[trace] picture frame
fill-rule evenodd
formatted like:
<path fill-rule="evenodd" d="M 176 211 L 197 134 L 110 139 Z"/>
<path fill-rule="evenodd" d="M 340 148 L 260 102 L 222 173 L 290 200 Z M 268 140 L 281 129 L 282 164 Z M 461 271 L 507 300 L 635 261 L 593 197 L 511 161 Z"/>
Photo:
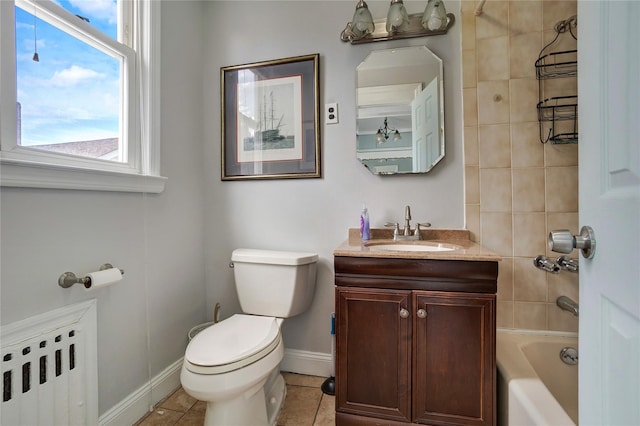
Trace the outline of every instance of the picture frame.
<path fill-rule="evenodd" d="M 221 99 L 222 141 L 221 146 L 222 180 L 321 178 L 319 110 L 319 54 L 306 55 L 221 68 Z"/>

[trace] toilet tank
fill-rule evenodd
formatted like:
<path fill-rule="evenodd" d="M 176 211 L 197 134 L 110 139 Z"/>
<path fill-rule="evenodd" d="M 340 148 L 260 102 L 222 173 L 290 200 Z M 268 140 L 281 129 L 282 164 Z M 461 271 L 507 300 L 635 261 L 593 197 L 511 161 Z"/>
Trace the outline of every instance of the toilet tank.
<path fill-rule="evenodd" d="M 297 315 L 307 310 L 313 298 L 316 280 L 316 267 L 318 259 L 318 255 L 314 253 L 247 249 L 235 249 L 232 254 L 236 289 L 241 307 L 244 313 L 285 318 Z"/>

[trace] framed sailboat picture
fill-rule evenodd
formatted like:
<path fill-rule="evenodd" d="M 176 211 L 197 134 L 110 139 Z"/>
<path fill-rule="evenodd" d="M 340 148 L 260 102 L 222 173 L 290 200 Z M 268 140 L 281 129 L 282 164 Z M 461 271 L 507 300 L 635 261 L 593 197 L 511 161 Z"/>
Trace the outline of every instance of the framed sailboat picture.
<path fill-rule="evenodd" d="M 301 56 L 221 68 L 222 164 L 222 180 L 305 178 L 321 178 L 320 157 L 319 103 L 319 54 Z"/>

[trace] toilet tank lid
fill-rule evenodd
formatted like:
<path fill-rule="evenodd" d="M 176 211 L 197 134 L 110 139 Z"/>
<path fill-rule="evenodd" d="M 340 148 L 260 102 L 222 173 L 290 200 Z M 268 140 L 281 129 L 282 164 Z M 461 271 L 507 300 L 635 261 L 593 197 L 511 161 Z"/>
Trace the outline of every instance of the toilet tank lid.
<path fill-rule="evenodd" d="M 233 251 L 231 259 L 234 262 L 273 264 L 284 265 L 303 265 L 318 262 L 318 256 L 316 253 L 304 252 L 282 251 L 238 248 Z"/>

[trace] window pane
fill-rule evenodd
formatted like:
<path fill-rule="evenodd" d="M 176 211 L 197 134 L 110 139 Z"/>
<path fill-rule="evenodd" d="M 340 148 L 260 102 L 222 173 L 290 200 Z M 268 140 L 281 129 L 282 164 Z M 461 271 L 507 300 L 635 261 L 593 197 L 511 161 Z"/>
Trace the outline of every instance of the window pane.
<path fill-rule="evenodd" d="M 34 15 L 16 7 L 16 46 L 18 125 L 18 145 L 94 158 L 123 161 L 120 137 L 120 116 L 122 103 L 120 85 L 122 61 L 99 50 L 37 18 L 34 31 Z M 32 60 L 37 46 L 39 62 Z M 34 46 L 34 32 L 37 37 Z"/>
<path fill-rule="evenodd" d="M 117 41 L 117 0 L 57 0 L 56 2 L 66 10 L 86 20 L 97 29 Z"/>

